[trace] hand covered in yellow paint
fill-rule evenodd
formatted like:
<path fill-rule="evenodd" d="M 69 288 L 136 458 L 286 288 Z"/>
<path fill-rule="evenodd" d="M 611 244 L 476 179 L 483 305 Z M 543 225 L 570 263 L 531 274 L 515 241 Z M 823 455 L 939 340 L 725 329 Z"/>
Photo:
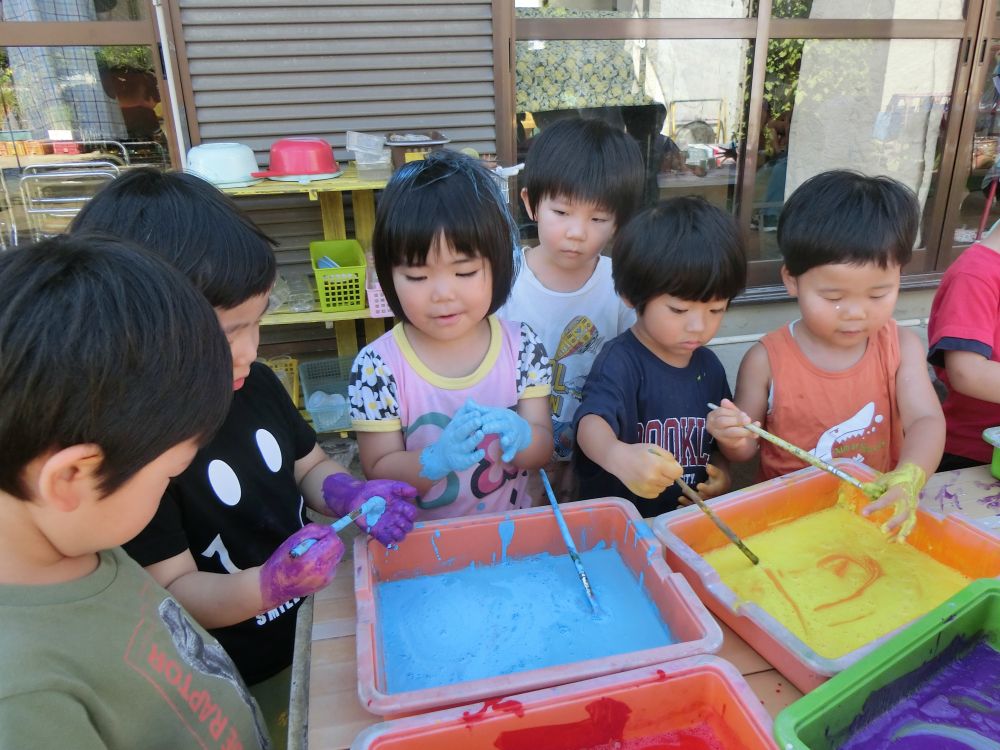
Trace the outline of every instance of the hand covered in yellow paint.
<path fill-rule="evenodd" d="M 862 509 L 862 515 L 867 516 L 889 507 L 893 507 L 894 515 L 879 527 L 883 532 L 889 534 L 895 533 L 894 541 L 903 542 L 916 524 L 916 511 L 920 492 L 927 480 L 923 468 L 911 463 L 904 463 L 893 470 L 883 474 L 873 482 L 865 483 L 866 493 L 871 497 L 880 497 Z"/>
<path fill-rule="evenodd" d="M 698 484 L 695 488 L 697 492 L 701 495 L 703 499 L 709 499 L 724 494 L 729 491 L 731 484 L 729 473 L 711 464 L 707 464 L 706 468 L 708 476 L 707 480 Z M 690 504 L 691 501 L 682 495 L 679 501 L 683 504 Z"/>
<path fill-rule="evenodd" d="M 619 443 L 612 458 L 615 469 L 612 473 L 632 492 L 642 498 L 653 499 L 657 497 L 679 477 L 683 474 L 683 470 L 671 453 L 649 444 L 627 444 Z"/>

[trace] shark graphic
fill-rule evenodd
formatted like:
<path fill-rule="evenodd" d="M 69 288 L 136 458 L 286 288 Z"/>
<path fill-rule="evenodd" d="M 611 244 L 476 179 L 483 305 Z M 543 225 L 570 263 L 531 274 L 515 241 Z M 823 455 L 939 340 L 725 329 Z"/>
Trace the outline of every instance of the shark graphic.
<path fill-rule="evenodd" d="M 832 451 L 835 444 L 842 441 L 862 436 L 875 420 L 875 402 L 869 402 L 854 415 L 841 423 L 830 428 L 821 434 L 814 449 L 810 453 L 825 461 L 833 460 Z"/>

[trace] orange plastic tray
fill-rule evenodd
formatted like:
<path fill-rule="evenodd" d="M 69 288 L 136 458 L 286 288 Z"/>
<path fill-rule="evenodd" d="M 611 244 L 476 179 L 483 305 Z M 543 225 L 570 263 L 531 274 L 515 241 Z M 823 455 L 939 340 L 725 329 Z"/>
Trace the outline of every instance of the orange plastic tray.
<path fill-rule="evenodd" d="M 771 720 L 745 680 L 731 664 L 714 656 L 697 656 L 529 693 L 382 723 L 365 729 L 355 740 L 350 750 L 467 750 L 471 748 L 498 748 L 502 750 L 571 750 L 610 745 L 614 740 L 639 744 L 666 734 L 702 726 L 708 730 L 709 739 L 696 747 L 716 749 L 771 750 L 777 747 L 771 737 Z"/>
<path fill-rule="evenodd" d="M 665 646 L 430 688 L 390 694 L 386 692 L 375 593 L 376 583 L 459 570 L 472 564 L 489 565 L 500 561 L 502 552 L 498 524 L 507 518 L 514 522 L 514 532 L 506 551 L 509 559 L 541 554 L 566 555 L 566 548 L 551 508 L 543 507 L 417 524 L 394 553 L 365 537 L 357 537 L 354 550 L 359 694 L 363 707 L 379 716 L 399 716 L 562 684 L 670 660 L 718 651 L 722 643 L 722 631 L 680 574 L 670 572 L 663 558 L 663 549 L 632 504 L 617 498 L 576 502 L 561 506 L 565 521 L 581 553 L 602 543 L 610 548 L 613 544 L 630 570 L 641 583 L 677 642 Z"/>
<path fill-rule="evenodd" d="M 757 604 L 740 600 L 701 555 L 728 543 L 725 537 L 704 513 L 692 506 L 661 515 L 653 523 L 654 534 L 665 544 L 667 565 L 683 574 L 706 605 L 800 690 L 806 693 L 855 662 L 905 627 L 900 628 L 836 659 L 822 657 Z M 858 508 L 868 500 L 858 491 L 825 472 L 809 467 L 718 498 L 710 503 L 713 509 L 742 539 L 834 505 L 841 493 Z M 941 563 L 971 578 L 996 577 L 1000 572 L 1000 540 L 955 515 L 941 516 L 918 508 L 918 523 L 906 542 Z M 875 477 L 875 472 L 865 465 L 849 461 L 835 461 L 843 470 L 866 482 Z M 872 523 L 880 523 L 892 514 L 890 509 L 869 517 Z"/>

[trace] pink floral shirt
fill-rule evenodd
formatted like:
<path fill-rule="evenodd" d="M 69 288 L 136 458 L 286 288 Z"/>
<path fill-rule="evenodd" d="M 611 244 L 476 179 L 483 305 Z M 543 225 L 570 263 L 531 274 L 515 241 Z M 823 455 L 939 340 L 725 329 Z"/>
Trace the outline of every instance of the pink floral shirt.
<path fill-rule="evenodd" d="M 492 343 L 482 362 L 472 374 L 454 379 L 434 373 L 418 358 L 409 343 L 401 323 L 362 350 L 354 361 L 349 389 L 353 428 L 360 432 L 402 431 L 406 451 L 418 451 L 435 442 L 456 411 L 470 398 L 481 405 L 514 409 L 520 399 L 549 396 L 551 388 L 551 368 L 543 346 L 528 325 L 490 317 Z M 487 453 L 477 466 L 444 477 L 417 501 L 421 521 L 530 507 L 531 499 L 526 492 L 528 473 L 502 461 L 498 436 L 488 434 L 480 445 Z"/>

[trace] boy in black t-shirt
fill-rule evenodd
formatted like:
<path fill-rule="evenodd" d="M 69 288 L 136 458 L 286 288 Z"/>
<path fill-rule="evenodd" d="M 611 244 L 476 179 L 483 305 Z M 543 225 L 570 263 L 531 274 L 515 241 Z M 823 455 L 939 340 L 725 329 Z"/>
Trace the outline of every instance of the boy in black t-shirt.
<path fill-rule="evenodd" d="M 198 452 L 188 469 L 172 481 L 153 520 L 125 549 L 227 649 L 264 711 L 276 747 L 283 747 L 288 732 L 279 725 L 287 710 L 296 613 L 302 598 L 328 585 L 345 548 L 327 526 L 305 525 L 304 505 L 326 515 L 343 516 L 374 495 L 386 498 L 386 510 L 370 530 L 361 515 L 355 523 L 385 545 L 400 541 L 413 526 L 415 489 L 404 483 L 387 480 L 360 481 L 326 455 L 271 369 L 256 362 L 260 324 L 277 271 L 271 242 L 222 192 L 194 175 L 139 169 L 120 177 L 95 196 L 74 220 L 71 231 L 100 230 L 144 244 L 190 278 L 213 306 L 232 353 L 234 402 L 215 438 Z M 296 558 L 288 552 L 305 539 L 323 539 Z"/>
<path fill-rule="evenodd" d="M 707 498 L 729 490 L 728 462 L 717 452 L 715 442 L 706 428 L 707 404 L 731 395 L 724 369 L 716 356 L 705 346 L 715 334 L 731 299 L 744 289 L 746 278 L 745 250 L 734 218 L 699 198 L 684 197 L 665 201 L 636 215 L 617 236 L 612 252 L 615 290 L 637 313 L 637 323 L 629 330 L 607 343 L 592 366 L 575 419 L 577 440 L 574 462 L 584 497 L 620 496 L 632 501 L 644 517 L 654 516 L 686 503 L 674 481 L 681 476 Z"/>

